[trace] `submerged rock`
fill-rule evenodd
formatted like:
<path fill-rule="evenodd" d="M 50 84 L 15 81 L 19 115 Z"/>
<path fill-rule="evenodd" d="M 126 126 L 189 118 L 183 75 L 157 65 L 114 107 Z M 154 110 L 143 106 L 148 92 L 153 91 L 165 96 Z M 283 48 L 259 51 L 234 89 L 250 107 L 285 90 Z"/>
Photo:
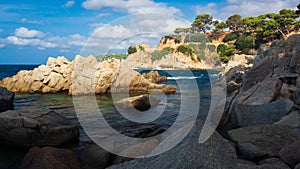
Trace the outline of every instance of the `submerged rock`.
<path fill-rule="evenodd" d="M 83 169 L 83 167 L 81 163 L 74 153 L 72 151 L 65 149 L 59 149 L 51 147 L 46 147 L 42 148 L 36 147 L 32 147 L 26 155 L 20 168 L 21 169 Z"/>
<path fill-rule="evenodd" d="M 8 110 L 12 110 L 13 108 L 13 103 L 15 94 L 13 92 L 9 91 L 5 88 L 0 86 L 0 112 L 2 112 Z"/>
<path fill-rule="evenodd" d="M 79 137 L 79 130 L 77 126 L 61 115 L 55 112 L 45 108 L 37 107 L 29 107 L 29 108 L 18 110 L 11 110 L 4 112 L 0 114 L 0 144 L 24 147 L 39 146 L 48 146 L 46 145 L 55 146 L 65 144 L 72 141 L 77 141 Z"/>

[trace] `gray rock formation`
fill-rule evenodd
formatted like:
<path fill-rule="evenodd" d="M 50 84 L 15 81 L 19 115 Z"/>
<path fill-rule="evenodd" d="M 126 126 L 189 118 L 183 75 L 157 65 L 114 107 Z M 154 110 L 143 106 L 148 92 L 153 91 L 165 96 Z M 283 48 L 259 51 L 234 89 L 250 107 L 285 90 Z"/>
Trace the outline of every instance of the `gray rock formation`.
<path fill-rule="evenodd" d="M 237 159 L 235 151 L 232 145 L 227 141 L 222 138 L 218 133 L 214 133 L 211 138 L 204 143 L 203 144 L 199 144 L 198 140 L 201 129 L 203 127 L 203 123 L 198 121 L 194 127 L 189 135 L 179 144 L 174 148 L 160 155 L 148 158 L 141 159 L 137 159 L 109 167 L 111 169 L 115 169 L 119 168 L 125 169 L 129 169 L 133 168 L 138 169 L 146 169 L 169 168 L 176 168 L 189 169 L 193 168 L 204 169 L 237 169 Z"/>
<path fill-rule="evenodd" d="M 8 110 L 12 110 L 13 108 L 13 103 L 15 94 L 13 92 L 9 91 L 5 88 L 0 86 L 0 112 L 2 112 Z"/>
<path fill-rule="evenodd" d="M 300 140 L 297 141 L 289 145 L 282 148 L 279 153 L 279 157 L 286 163 L 292 166 L 294 166 L 298 164 L 299 162 L 300 164 Z"/>
<path fill-rule="evenodd" d="M 4 112 L 0 114 L 0 144 L 4 144 L 8 145 L 24 147 L 39 146 L 47 146 L 45 145 L 56 146 L 61 145 L 73 141 L 77 141 L 79 137 L 79 131 L 78 127 L 61 115 L 53 111 L 51 111 L 45 108 L 37 107 L 27 107 L 29 108 L 18 110 L 11 110 Z"/>
<path fill-rule="evenodd" d="M 39 147 L 32 147 L 26 155 L 20 168 L 21 169 L 83 169 L 83 167 L 81 163 L 74 153 L 72 151 L 65 149 L 59 149 L 51 147 L 37 148 Z"/>
<path fill-rule="evenodd" d="M 278 156 L 280 149 L 286 146 L 291 144 L 299 139 L 297 133 L 296 133 L 288 127 L 275 125 L 260 125 L 256 126 L 250 126 L 237 129 L 229 131 L 229 135 L 232 140 L 237 143 L 237 146 L 240 153 L 248 159 L 259 159 L 263 157 L 269 157 Z"/>

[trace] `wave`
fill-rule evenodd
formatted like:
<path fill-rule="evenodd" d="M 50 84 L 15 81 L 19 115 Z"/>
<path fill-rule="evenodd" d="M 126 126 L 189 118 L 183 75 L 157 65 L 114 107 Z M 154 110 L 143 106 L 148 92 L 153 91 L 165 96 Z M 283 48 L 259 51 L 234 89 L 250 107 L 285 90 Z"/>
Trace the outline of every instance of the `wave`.
<path fill-rule="evenodd" d="M 167 77 L 168 80 L 185 80 L 183 79 L 189 80 L 203 78 L 201 77 L 189 77 L 183 76 L 180 76 L 176 77 Z"/>

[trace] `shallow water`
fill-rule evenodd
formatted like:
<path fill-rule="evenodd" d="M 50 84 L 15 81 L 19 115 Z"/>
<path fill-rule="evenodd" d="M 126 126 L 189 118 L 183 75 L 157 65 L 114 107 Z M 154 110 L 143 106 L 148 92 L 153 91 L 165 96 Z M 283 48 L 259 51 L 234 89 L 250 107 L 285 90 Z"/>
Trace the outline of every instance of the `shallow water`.
<path fill-rule="evenodd" d="M 111 95 L 109 94 L 96 96 L 96 102 L 98 103 L 99 109 L 105 118 L 106 121 L 116 130 L 121 133 L 131 137 L 147 137 L 150 135 L 143 135 L 143 133 L 150 133 L 155 130 L 160 129 L 154 135 L 165 131 L 172 125 L 178 116 L 181 106 L 182 99 L 188 99 L 191 105 L 200 104 L 197 118 L 205 120 L 210 105 L 211 93 L 211 85 L 210 80 L 215 78 L 217 72 L 213 72 L 210 77 L 206 71 L 195 71 L 171 70 L 163 71 L 165 70 L 159 70 L 159 74 L 168 76 L 168 81 L 163 83 L 169 85 L 175 85 L 179 90 L 176 94 L 166 95 L 165 105 L 166 107 L 161 115 L 155 120 L 147 124 L 133 122 L 123 117 L 118 111 L 115 106 Z M 51 94 L 21 94 L 17 93 L 15 99 L 15 109 L 20 109 L 27 106 L 40 105 L 45 106 L 61 114 L 70 120 L 71 120 L 80 125 L 77 119 L 76 113 L 73 102 L 73 98 L 65 93 Z M 17 159 L 21 160 L 25 154 L 24 150 L 4 150 L 0 151 L 0 169 L 1 167 L 1 163 L 5 162 L 17 164 Z M 90 139 L 81 127 L 80 130 L 80 143 L 74 147 L 76 148 L 92 141 Z M 15 157 L 13 161 L 8 160 L 4 154 L 6 154 L 9 153 Z M 200 91 L 200 101 L 195 104 L 194 100 L 198 100 L 199 95 L 194 95 L 191 93 L 196 93 Z M 185 109 L 185 113 L 189 114 L 190 113 L 189 109 Z M 141 70 L 142 73 L 147 73 L 147 70 Z M 137 95 L 140 93 L 133 93 L 130 95 Z M 198 87 L 194 87 L 195 82 L 197 83 Z M 98 126 L 94 126 L 96 131 L 97 127 Z M 188 96 L 184 94 L 188 92 Z M 192 106 L 190 110 L 194 110 Z"/>

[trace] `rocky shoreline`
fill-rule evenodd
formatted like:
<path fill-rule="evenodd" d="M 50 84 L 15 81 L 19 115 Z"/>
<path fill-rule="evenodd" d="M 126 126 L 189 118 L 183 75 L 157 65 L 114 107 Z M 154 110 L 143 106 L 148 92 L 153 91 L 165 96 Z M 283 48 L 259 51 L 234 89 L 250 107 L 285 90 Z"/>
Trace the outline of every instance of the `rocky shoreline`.
<path fill-rule="evenodd" d="M 71 95 L 99 94 L 110 93 L 112 89 L 116 92 L 126 92 L 130 91 L 141 92 L 148 92 L 156 90 L 161 90 L 165 93 L 175 93 L 177 89 L 173 86 L 168 86 L 156 83 L 158 82 L 166 80 L 166 77 L 160 77 L 158 73 L 152 72 L 147 75 L 142 75 L 131 69 L 123 62 L 117 59 L 112 59 L 98 62 L 94 56 L 84 57 L 77 55 L 73 61 L 68 61 L 65 57 L 49 58 L 46 65 L 42 65 L 30 71 L 23 70 L 18 72 L 15 76 L 3 79 L 0 83 L 0 85 L 14 92 L 31 93 L 53 93 L 66 92 Z"/>
<path fill-rule="evenodd" d="M 192 130 L 185 139 L 174 148 L 167 152 L 150 158 L 134 159 L 122 158 L 109 153 L 92 144 L 79 150 L 72 151 L 56 147 L 78 138 L 78 131 L 75 126 L 56 113 L 39 107 L 32 110 L 11 110 L 9 105 L 0 116 L 0 143 L 22 146 L 39 146 L 43 148 L 34 147 L 30 149 L 20 168 L 33 169 L 41 167 L 46 169 L 55 168 L 61 169 L 70 168 L 74 169 L 93 168 L 147 168 L 151 169 L 158 168 L 183 168 L 224 169 L 300 169 L 300 163 L 300 38 L 300 34 L 295 34 L 284 40 L 275 42 L 268 48 L 259 52 L 257 58 L 251 58 L 247 56 L 238 59 L 244 64 L 231 65 L 220 75 L 220 79 L 227 78 L 227 101 L 223 117 L 217 129 L 209 140 L 202 144 L 198 144 L 198 138 L 204 123 L 200 120 L 195 123 Z M 146 79 L 148 86 L 143 91 L 150 89 L 162 89 L 158 87 L 148 87 L 165 78 L 154 78 L 154 76 L 137 74 L 138 79 Z M 18 91 L 13 77 L 2 81 L 2 85 Z M 1 94 L 8 106 L 13 95 L 4 89 Z M 158 142 L 154 141 L 146 143 L 150 153 Z M 58 140 L 52 135 L 62 135 L 66 136 Z M 14 140 L 17 133 L 18 139 Z"/>

